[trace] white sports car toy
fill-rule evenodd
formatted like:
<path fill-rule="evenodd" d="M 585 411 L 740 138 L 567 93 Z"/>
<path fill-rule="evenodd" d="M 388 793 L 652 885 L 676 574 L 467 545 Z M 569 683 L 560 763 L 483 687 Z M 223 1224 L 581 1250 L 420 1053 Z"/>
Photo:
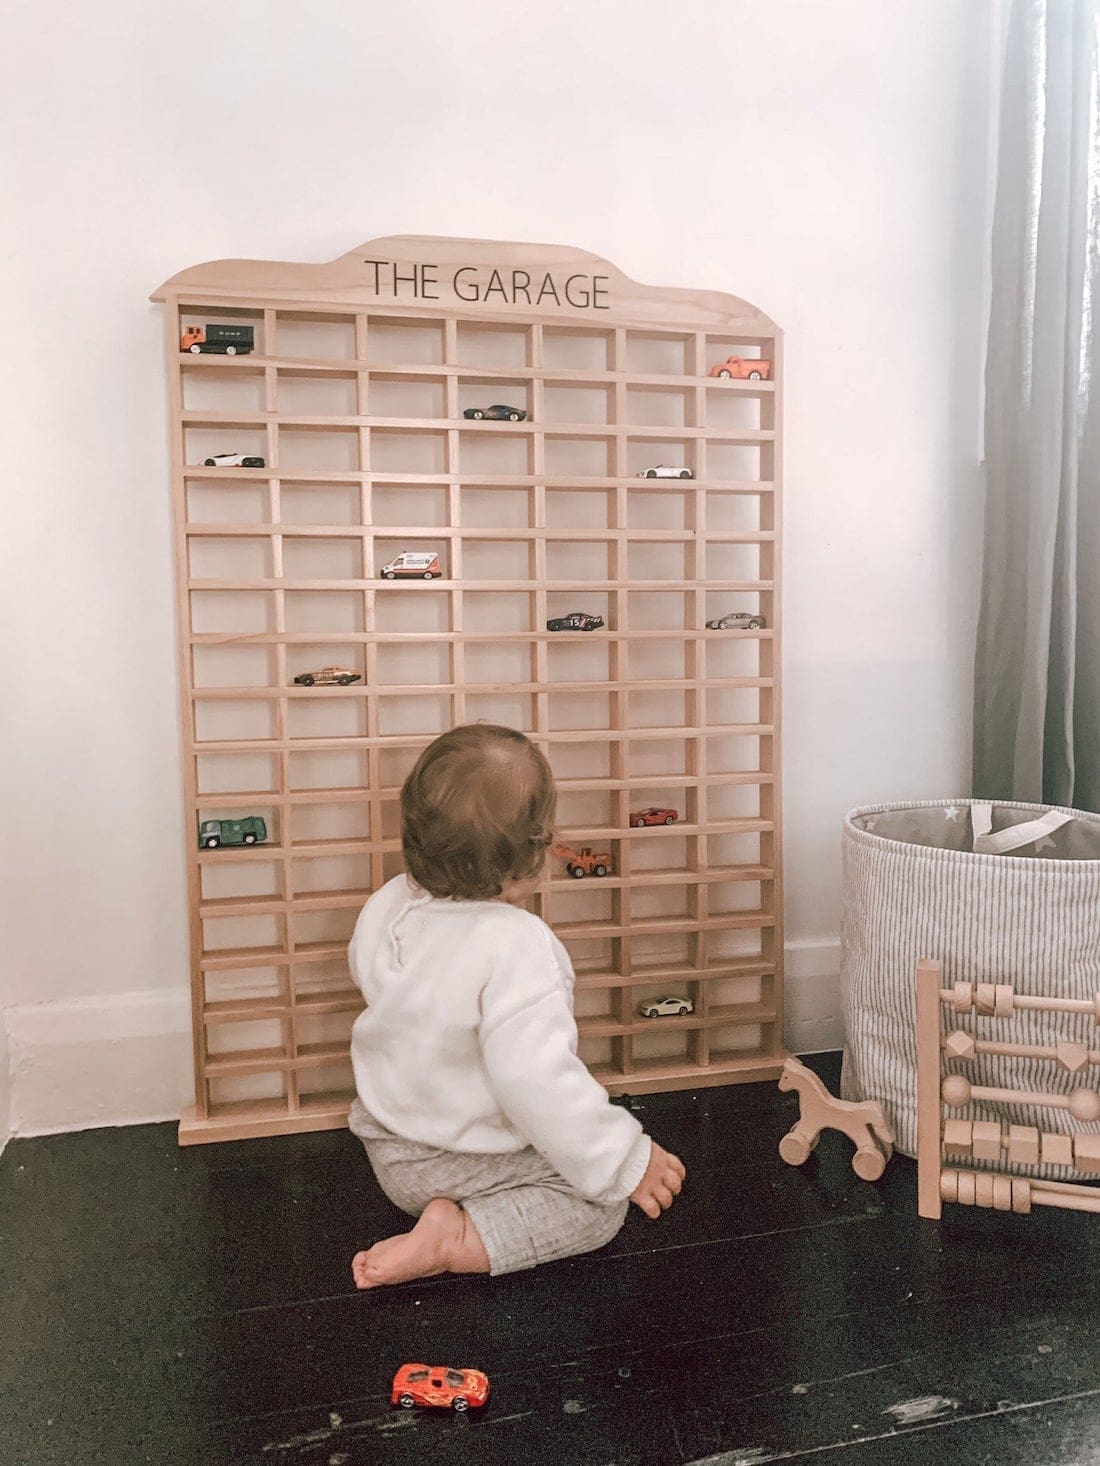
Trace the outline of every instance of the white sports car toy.
<path fill-rule="evenodd" d="M 224 453 L 208 457 L 203 460 L 203 465 L 207 467 L 232 467 L 237 466 L 249 468 L 261 468 L 265 466 L 265 458 L 258 456 L 233 453 Z"/>
<path fill-rule="evenodd" d="M 693 479 L 693 471 L 682 466 L 656 465 L 640 472 L 637 476 L 651 478 L 668 478 Z"/>

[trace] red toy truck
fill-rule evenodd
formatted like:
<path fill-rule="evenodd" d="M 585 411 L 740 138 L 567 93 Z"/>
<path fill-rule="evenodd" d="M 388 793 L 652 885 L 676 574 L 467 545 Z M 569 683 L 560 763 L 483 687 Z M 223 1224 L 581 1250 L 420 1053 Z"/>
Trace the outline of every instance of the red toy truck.
<path fill-rule="evenodd" d="M 712 367 L 709 372 L 710 377 L 725 379 L 770 379 L 772 368 L 771 360 L 763 358 L 751 358 L 745 359 L 735 355 Z"/>

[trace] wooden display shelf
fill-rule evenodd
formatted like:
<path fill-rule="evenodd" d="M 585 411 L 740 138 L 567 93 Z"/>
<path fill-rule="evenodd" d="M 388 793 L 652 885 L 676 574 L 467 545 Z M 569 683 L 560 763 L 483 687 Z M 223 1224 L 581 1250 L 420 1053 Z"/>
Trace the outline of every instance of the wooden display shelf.
<path fill-rule="evenodd" d="M 401 782 L 414 756 L 447 724 L 481 718 L 522 726 L 553 762 L 563 806 L 559 840 L 613 851 L 613 873 L 577 882 L 552 857 L 530 902 L 572 949 L 579 991 L 606 1016 L 579 1018 L 581 1055 L 617 1094 L 775 1078 L 783 1064 L 779 627 L 782 341 L 772 321 L 731 295 L 640 287 L 602 260 L 572 249 L 404 237 L 374 241 L 325 266 L 224 260 L 181 272 L 155 293 L 166 305 L 186 803 L 191 819 L 263 814 L 270 828 L 263 844 L 207 850 L 187 830 L 197 1105 L 180 1123 L 181 1144 L 343 1125 L 352 1088 L 346 1038 L 361 1001 L 347 974 L 346 942 L 361 902 L 401 866 L 395 814 Z M 484 284 L 492 270 L 595 282 L 586 304 L 558 297 L 472 300 L 446 280 L 460 266 Z M 254 350 L 231 356 L 179 352 L 181 326 L 221 321 L 253 326 Z M 404 547 L 437 549 L 444 574 L 431 581 L 381 579 L 380 564 Z M 639 996 L 666 989 L 692 995 L 693 1013 L 649 1021 L 636 1015 Z M 769 379 L 711 378 L 710 367 L 734 353 L 767 359 Z M 293 675 L 339 661 L 363 679 L 346 687 L 301 687 Z M 682 817 L 672 826 L 630 827 L 629 809 L 666 800 Z M 544 622 L 578 608 L 604 617 L 596 632 L 548 632 Z M 466 419 L 464 409 L 502 400 L 523 408 L 523 422 Z M 370 262 L 396 260 L 404 283 L 430 264 L 437 285 L 423 296 Z M 763 628 L 712 631 L 703 623 L 739 609 L 764 618 Z M 217 453 L 255 454 L 264 468 L 204 466 Z M 657 462 L 688 467 L 692 478 L 639 477 Z"/>

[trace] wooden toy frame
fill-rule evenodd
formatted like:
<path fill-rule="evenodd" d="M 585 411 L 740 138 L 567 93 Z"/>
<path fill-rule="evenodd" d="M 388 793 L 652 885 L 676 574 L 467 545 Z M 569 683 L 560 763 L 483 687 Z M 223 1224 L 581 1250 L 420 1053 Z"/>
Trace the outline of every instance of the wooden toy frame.
<path fill-rule="evenodd" d="M 640 286 L 597 257 L 570 248 L 403 236 L 371 242 L 326 265 L 229 260 L 183 270 L 153 294 L 165 307 L 177 566 L 196 1102 L 180 1123 L 181 1144 L 340 1126 L 353 1090 L 346 1041 L 361 1001 L 346 972 L 346 941 L 363 900 L 401 867 L 396 798 L 406 766 L 442 727 L 479 718 L 522 726 L 549 755 L 561 791 L 560 840 L 612 850 L 613 870 L 604 880 L 574 881 L 551 860 L 530 907 L 551 922 L 574 956 L 581 1055 L 615 1094 L 777 1078 L 783 1065 L 779 658 L 781 334 L 767 316 L 728 294 Z M 270 840 L 245 851 L 197 849 L 198 819 L 265 816 Z M 211 320 L 254 327 L 256 350 L 234 355 L 181 353 L 181 332 Z M 439 550 L 444 574 L 429 586 L 377 578 L 384 559 L 407 547 Z M 314 665 L 345 659 L 363 678 L 351 687 L 301 687 L 292 682 L 315 647 Z M 693 1000 L 687 1016 L 642 1019 L 636 1001 L 670 987 Z M 764 358 L 766 379 L 716 380 L 708 370 L 731 353 Z M 606 624 L 594 632 L 548 632 L 547 618 L 594 606 Z M 465 420 L 469 401 L 522 403 L 521 423 Z M 630 809 L 667 802 L 682 812 L 671 827 L 631 828 Z M 196 466 L 215 449 L 263 456 L 264 468 Z M 247 681 L 208 666 L 215 657 L 261 658 L 263 670 Z M 705 622 L 740 609 L 764 618 L 760 630 L 708 630 Z M 668 461 L 691 469 L 691 479 L 638 477 L 649 465 Z M 358 868 L 329 882 L 311 873 L 336 857 Z M 343 761 L 353 774 L 310 775 L 312 759 Z"/>
<path fill-rule="evenodd" d="M 942 1018 L 944 1006 L 957 1013 L 975 1012 L 992 1019 L 1011 1017 L 1016 1009 L 1092 1015 L 1100 1025 L 1100 992 L 1093 1001 L 1017 994 L 1011 985 L 958 982 L 945 988 L 941 963 L 925 960 L 917 965 L 918 1211 L 923 1218 L 939 1219 L 944 1201 L 1027 1214 L 1036 1205 L 1100 1213 L 1100 1190 L 1092 1186 L 943 1165 L 945 1159 L 970 1159 L 997 1167 L 1005 1157 L 1015 1165 L 1049 1164 L 1072 1167 L 1083 1175 L 1100 1176 L 1100 1135 L 1051 1133 L 1029 1126 L 1003 1124 L 997 1121 L 944 1120 L 944 1107 L 963 1108 L 973 1100 L 1065 1109 L 1082 1121 L 1100 1119 L 1100 1092 L 1083 1086 L 1066 1095 L 973 1085 L 963 1074 L 942 1075 L 942 1056 L 964 1063 L 979 1053 L 1028 1058 L 1059 1064 L 1068 1073 L 1078 1073 L 1090 1065 L 1100 1065 L 1100 1050 L 1069 1042 L 1048 1047 L 984 1039 L 959 1030 L 944 1034 Z"/>

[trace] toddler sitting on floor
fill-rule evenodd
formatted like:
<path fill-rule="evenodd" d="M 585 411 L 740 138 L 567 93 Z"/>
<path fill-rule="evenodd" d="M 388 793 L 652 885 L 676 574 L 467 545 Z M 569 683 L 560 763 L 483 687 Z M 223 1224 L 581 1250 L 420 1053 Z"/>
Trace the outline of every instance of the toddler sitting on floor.
<path fill-rule="evenodd" d="M 444 733 L 424 751 L 401 791 L 402 838 L 408 872 L 391 880 L 367 900 L 350 945 L 351 971 L 368 1004 L 353 1027 L 352 1054 L 358 1095 L 349 1117 L 383 1190 L 398 1207 L 419 1218 L 411 1231 L 379 1242 L 353 1259 L 354 1282 L 363 1289 L 446 1272 L 501 1274 L 597 1248 L 616 1236 L 631 1200 L 653 1219 L 670 1206 L 686 1175 L 681 1161 L 649 1139 L 634 1116 L 614 1105 L 577 1056 L 577 1031 L 572 1009 L 573 968 L 564 948 L 543 921 L 510 902 L 538 879 L 552 837 L 556 796 L 549 764 L 529 740 L 513 729 L 473 724 Z"/>

